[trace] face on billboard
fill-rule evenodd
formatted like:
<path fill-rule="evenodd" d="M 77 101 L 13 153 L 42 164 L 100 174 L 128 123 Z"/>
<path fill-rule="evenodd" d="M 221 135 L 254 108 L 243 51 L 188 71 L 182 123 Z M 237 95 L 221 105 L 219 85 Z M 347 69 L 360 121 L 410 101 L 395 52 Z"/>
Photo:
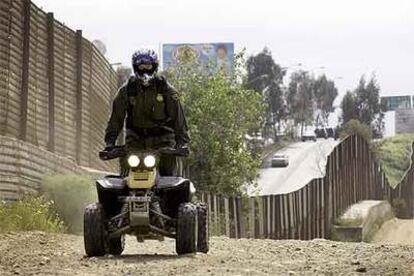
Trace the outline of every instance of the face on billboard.
<path fill-rule="evenodd" d="M 227 57 L 227 52 L 226 48 L 222 47 L 221 47 L 217 49 L 217 57 L 220 59 L 226 59 Z"/>

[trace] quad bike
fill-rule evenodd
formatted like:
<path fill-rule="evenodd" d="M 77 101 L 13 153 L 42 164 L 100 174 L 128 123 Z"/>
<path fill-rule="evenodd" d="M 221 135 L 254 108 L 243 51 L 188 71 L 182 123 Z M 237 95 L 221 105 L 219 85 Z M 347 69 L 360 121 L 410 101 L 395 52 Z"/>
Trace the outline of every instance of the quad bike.
<path fill-rule="evenodd" d="M 103 151 L 99 153 L 101 160 L 108 160 L 121 157 L 127 157 L 129 171 L 126 177 L 110 175 L 96 181 L 98 197 L 98 202 L 89 205 L 85 208 L 84 219 L 84 243 L 87 256 L 101 256 L 106 254 L 119 255 L 123 252 L 126 234 L 135 235 L 139 243 L 149 239 L 162 240 L 166 237 L 175 238 L 176 250 L 177 254 L 183 254 L 199 252 L 207 253 L 209 249 L 207 206 L 203 203 L 196 203 L 192 202 L 195 189 L 190 180 L 180 177 L 164 177 L 159 175 L 158 168 L 159 155 L 164 154 L 169 154 L 177 156 L 184 156 L 189 154 L 186 150 L 162 149 L 155 151 L 133 151 L 127 152 L 124 146 L 117 146 L 108 151 Z"/>

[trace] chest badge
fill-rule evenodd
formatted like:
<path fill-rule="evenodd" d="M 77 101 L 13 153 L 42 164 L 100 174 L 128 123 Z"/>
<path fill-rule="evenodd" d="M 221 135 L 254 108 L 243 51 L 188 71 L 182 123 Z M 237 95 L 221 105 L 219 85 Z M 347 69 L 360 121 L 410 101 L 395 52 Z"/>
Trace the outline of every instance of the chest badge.
<path fill-rule="evenodd" d="M 133 106 L 137 105 L 136 104 L 136 99 L 133 97 L 129 97 L 129 103 Z"/>
<path fill-rule="evenodd" d="M 156 99 L 158 102 L 163 102 L 164 100 L 163 96 L 161 95 L 163 94 L 157 94 Z"/>

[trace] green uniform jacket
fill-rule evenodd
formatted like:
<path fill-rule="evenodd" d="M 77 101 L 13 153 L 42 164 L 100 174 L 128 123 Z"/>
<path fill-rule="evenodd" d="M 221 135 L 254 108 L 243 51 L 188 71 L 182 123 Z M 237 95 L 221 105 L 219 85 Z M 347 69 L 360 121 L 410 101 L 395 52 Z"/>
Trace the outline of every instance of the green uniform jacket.
<path fill-rule="evenodd" d="M 190 140 L 186 121 L 182 106 L 180 103 L 178 92 L 168 83 L 164 77 L 157 76 L 153 79 L 148 87 L 142 86 L 140 81 L 135 77 L 131 77 L 127 83 L 118 91 L 113 103 L 112 112 L 105 133 L 105 140 L 106 144 L 115 144 L 117 138 L 124 125 L 125 118 L 126 119 L 127 139 L 130 134 L 134 133 L 135 138 L 152 141 L 151 138 L 161 139 L 165 142 L 182 145 L 187 144 Z M 145 142 L 146 147 L 150 148 L 161 143 L 149 143 L 150 146 Z"/>

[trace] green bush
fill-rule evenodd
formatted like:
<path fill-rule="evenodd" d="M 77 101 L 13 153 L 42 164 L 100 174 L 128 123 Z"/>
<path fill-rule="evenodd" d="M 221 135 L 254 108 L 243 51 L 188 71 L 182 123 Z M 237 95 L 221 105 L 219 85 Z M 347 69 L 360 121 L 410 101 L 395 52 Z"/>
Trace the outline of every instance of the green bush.
<path fill-rule="evenodd" d="M 396 135 L 394 137 L 382 140 L 374 145 L 373 150 L 376 158 L 380 163 L 388 179 L 391 186 L 394 187 L 402 180 L 407 169 L 409 168 L 411 159 L 411 149 L 414 139 L 414 135 Z"/>
<path fill-rule="evenodd" d="M 66 225 L 69 233 L 78 233 L 82 232 L 83 226 L 83 214 L 85 206 L 90 203 L 98 201 L 93 179 L 87 177 L 75 175 L 53 175 L 51 176 L 46 176 L 42 182 L 42 188 L 45 198 L 54 202 L 53 206 Z"/>
<path fill-rule="evenodd" d="M 8 203 L 4 202 L 0 203 L 0 232 L 17 231 L 27 231 L 36 230 L 50 232 L 64 232 L 65 228 L 63 223 L 58 216 L 53 210 L 53 204 L 51 201 L 47 201 L 44 197 L 39 197 L 31 195 L 26 195 L 22 200 Z"/>
<path fill-rule="evenodd" d="M 362 123 L 358 120 L 354 119 L 352 119 L 342 126 L 341 127 L 339 131 L 339 135 L 342 139 L 346 137 L 347 136 L 355 134 L 362 136 L 367 142 L 371 141 L 373 132 L 371 128 L 367 125 Z"/>

